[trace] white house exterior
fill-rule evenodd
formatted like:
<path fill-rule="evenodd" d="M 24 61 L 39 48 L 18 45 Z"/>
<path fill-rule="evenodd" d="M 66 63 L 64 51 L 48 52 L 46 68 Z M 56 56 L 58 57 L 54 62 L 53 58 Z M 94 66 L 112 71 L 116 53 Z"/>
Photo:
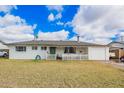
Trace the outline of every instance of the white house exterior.
<path fill-rule="evenodd" d="M 58 60 L 56 59 L 65 60 L 109 60 L 109 47 L 105 45 L 94 44 L 90 43 L 83 42 L 71 41 L 24 41 L 26 42 L 21 42 L 11 43 L 7 44 L 9 48 L 9 59 L 34 59 L 39 58 L 47 60 Z"/>

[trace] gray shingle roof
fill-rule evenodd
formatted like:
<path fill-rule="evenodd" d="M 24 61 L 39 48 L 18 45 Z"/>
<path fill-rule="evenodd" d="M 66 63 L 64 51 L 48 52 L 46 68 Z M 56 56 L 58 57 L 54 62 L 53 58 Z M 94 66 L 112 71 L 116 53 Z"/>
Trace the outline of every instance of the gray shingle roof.
<path fill-rule="evenodd" d="M 46 41 L 40 40 L 34 40 L 36 41 L 33 40 L 31 41 L 25 41 L 21 42 L 9 43 L 5 45 L 46 45 L 50 46 L 48 45 L 53 46 L 107 46 L 105 45 L 96 44 L 84 42 L 70 41 L 48 41 L 44 40 Z"/>
<path fill-rule="evenodd" d="M 110 45 L 114 43 L 124 44 L 124 42 L 120 41 L 113 41 L 108 44 L 109 45 Z"/>

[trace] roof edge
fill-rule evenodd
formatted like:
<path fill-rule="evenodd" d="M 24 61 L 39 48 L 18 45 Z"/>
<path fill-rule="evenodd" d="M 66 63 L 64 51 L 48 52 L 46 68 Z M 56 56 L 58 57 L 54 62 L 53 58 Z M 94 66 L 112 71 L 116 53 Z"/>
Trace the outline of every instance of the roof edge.
<path fill-rule="evenodd" d="M 32 40 L 28 41 L 24 41 L 18 42 L 8 43 L 4 43 L 5 45 L 21 45 L 21 42 L 22 43 L 31 42 L 35 42 L 33 43 L 41 41 L 42 43 L 42 41 L 47 42 L 47 41 L 50 42 L 50 41 L 53 42 L 53 41 L 60 42 L 64 42 L 62 41 L 68 42 L 72 42 L 68 40 L 69 41 L 65 40 L 59 40 L 61 41 L 57 40 Z M 80 43 L 85 43 L 89 44 L 89 46 L 108 46 L 108 44 L 105 45 L 93 43 L 87 42 L 81 42 L 80 40 Z M 25 45 L 34 45 L 32 44 L 24 44 Z M 71 41 L 74 42 L 78 42 L 76 41 Z M 90 45 L 91 43 L 93 45 Z M 85 45 L 84 44 L 84 46 L 85 46 Z M 19 44 L 19 43 L 20 43 L 20 44 Z M 23 44 L 22 44 L 22 45 L 23 45 Z"/>

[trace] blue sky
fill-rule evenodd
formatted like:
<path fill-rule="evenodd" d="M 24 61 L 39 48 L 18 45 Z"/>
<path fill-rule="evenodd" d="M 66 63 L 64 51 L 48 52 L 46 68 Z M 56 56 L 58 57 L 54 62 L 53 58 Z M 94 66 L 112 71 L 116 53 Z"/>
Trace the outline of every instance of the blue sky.
<path fill-rule="evenodd" d="M 96 43 L 106 44 L 114 40 L 118 40 L 120 36 L 124 36 L 124 29 L 123 31 L 124 25 L 124 11 L 123 13 L 124 7 L 122 6 L 106 6 L 94 5 L 90 6 L 68 5 L 65 6 L 59 5 L 50 6 L 46 5 L 30 5 L 14 6 L 8 5 L 10 6 L 0 6 L 0 40 L 2 40 L 6 42 L 23 41 L 28 40 L 33 40 L 34 36 L 35 33 L 39 36 L 38 40 L 76 40 L 76 34 L 78 34 L 82 37 L 80 37 L 80 41 L 82 41 Z"/>
<path fill-rule="evenodd" d="M 53 10 L 49 11 L 47 7 L 44 4 L 43 6 L 39 5 L 40 6 L 36 5 L 26 5 L 28 6 L 24 5 L 26 6 L 17 6 L 18 8 L 18 10 L 14 10 L 13 9 L 12 14 L 16 16 L 20 16 L 21 18 L 25 19 L 27 23 L 31 25 L 36 24 L 37 24 L 37 28 L 34 31 L 35 35 L 36 34 L 40 31 L 45 32 L 50 32 L 59 31 L 63 29 L 68 30 L 70 32 L 68 38 L 70 38 L 76 34 L 72 31 L 72 27 L 66 26 L 66 27 L 62 25 L 57 25 L 56 23 L 61 21 L 62 22 L 64 23 L 71 22 L 79 7 L 80 6 L 64 6 L 63 5 L 64 9 L 61 14 L 62 14 L 62 18 L 51 22 L 51 21 L 48 20 L 48 15 L 51 13 L 53 13 L 55 16 L 58 12 L 55 10 Z"/>

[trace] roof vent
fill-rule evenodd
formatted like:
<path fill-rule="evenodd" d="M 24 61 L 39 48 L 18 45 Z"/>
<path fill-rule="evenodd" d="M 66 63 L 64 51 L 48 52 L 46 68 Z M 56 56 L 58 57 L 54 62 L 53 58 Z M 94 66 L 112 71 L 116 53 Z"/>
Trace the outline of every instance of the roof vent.
<path fill-rule="evenodd" d="M 77 35 L 77 40 L 78 44 L 80 41 L 80 37 L 81 36 Z"/>

